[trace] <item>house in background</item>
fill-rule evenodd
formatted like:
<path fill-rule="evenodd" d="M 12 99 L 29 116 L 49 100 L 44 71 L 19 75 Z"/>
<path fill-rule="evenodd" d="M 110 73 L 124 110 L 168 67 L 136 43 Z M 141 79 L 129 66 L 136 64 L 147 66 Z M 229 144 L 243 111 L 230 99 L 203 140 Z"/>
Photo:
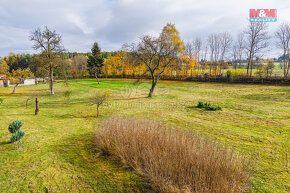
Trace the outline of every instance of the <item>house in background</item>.
<path fill-rule="evenodd" d="M 4 87 L 5 85 L 5 79 L 6 75 L 2 74 L 0 74 L 0 87 Z"/>
<path fill-rule="evenodd" d="M 36 80 L 35 78 L 31 77 L 26 79 L 21 79 L 21 83 L 17 85 L 20 86 L 27 85 L 31 85 L 35 84 Z M 8 80 L 7 84 L 8 88 L 10 86 L 15 86 L 15 83 L 13 83 Z"/>
<path fill-rule="evenodd" d="M 15 84 L 13 84 L 8 80 L 6 79 L 6 75 L 2 74 L 0 74 L 0 87 L 4 87 L 15 86 Z M 35 84 L 35 78 L 31 77 L 32 78 L 29 78 L 21 80 L 21 83 L 17 86 L 27 85 L 31 85 Z"/>
<path fill-rule="evenodd" d="M 22 84 L 20 85 L 31 85 L 35 84 L 36 80 L 35 78 L 31 77 L 27 79 L 24 79 Z"/>

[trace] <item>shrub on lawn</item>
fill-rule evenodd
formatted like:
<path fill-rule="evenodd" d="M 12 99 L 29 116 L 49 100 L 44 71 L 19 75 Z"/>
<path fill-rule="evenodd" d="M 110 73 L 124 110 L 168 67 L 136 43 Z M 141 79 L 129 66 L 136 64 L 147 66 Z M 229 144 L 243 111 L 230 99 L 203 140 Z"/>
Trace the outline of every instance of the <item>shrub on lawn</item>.
<path fill-rule="evenodd" d="M 227 149 L 222 145 L 208 138 L 192 134 L 192 133 L 176 129 L 170 129 L 166 127 L 161 123 L 131 118 L 111 118 L 101 122 L 100 126 L 96 131 L 94 141 L 96 148 L 106 155 L 111 155 L 116 158 L 118 158 L 123 165 L 133 168 L 136 172 L 150 181 L 153 189 L 158 192 L 236 192 L 249 192 L 249 183 L 248 162 L 241 156 L 231 150 Z"/>
<path fill-rule="evenodd" d="M 92 104 L 90 105 L 97 105 L 97 117 L 101 116 L 100 115 L 99 109 L 102 104 L 103 106 L 105 102 L 108 101 L 109 97 L 110 97 L 110 93 L 106 91 L 102 92 L 103 91 L 98 91 L 92 101 Z"/>
<path fill-rule="evenodd" d="M 13 134 L 10 139 L 11 143 L 16 143 L 16 147 L 18 150 L 21 146 L 21 140 L 24 136 L 25 135 L 24 131 L 21 130 L 22 124 L 23 126 L 22 121 L 18 120 L 14 121 L 10 124 L 8 128 L 9 132 Z"/>
<path fill-rule="evenodd" d="M 3 98 L 0 98 L 0 104 L 3 104 L 4 100 Z"/>
<path fill-rule="evenodd" d="M 72 91 L 70 90 L 66 90 L 63 94 L 63 95 L 66 99 L 66 102 L 69 103 L 70 103 L 70 99 L 72 94 Z"/>
<path fill-rule="evenodd" d="M 207 110 L 214 111 L 218 110 L 222 110 L 222 107 L 218 106 L 214 106 L 209 103 L 211 102 L 205 102 L 205 103 L 201 101 L 199 101 L 197 107 L 198 108 L 205 108 Z"/>
<path fill-rule="evenodd" d="M 204 108 L 205 106 L 203 102 L 201 101 L 199 101 L 197 107 L 200 108 Z"/>

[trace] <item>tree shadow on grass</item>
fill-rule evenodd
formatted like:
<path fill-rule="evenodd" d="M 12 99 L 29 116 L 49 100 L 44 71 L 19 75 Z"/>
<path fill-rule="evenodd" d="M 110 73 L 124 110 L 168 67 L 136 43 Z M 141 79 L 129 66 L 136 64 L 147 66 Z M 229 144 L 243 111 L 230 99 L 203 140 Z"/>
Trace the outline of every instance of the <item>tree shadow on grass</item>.
<path fill-rule="evenodd" d="M 17 93 L 17 90 L 16 93 L 12 94 L 11 92 L 7 93 L 0 93 L 0 96 L 9 96 L 20 97 L 18 96 L 25 97 L 38 97 L 47 96 L 50 94 L 48 93 L 37 93 L 33 92 L 29 93 Z"/>
<path fill-rule="evenodd" d="M 90 102 L 88 99 L 82 99 L 76 100 L 78 99 L 73 99 L 72 101 L 72 98 L 68 104 L 65 100 L 67 99 L 63 98 L 63 100 L 56 101 L 42 102 L 40 100 L 40 104 L 44 107 L 50 107 L 48 108 L 55 107 L 59 107 L 59 105 L 64 105 L 62 106 L 71 105 L 84 104 L 88 104 L 89 106 Z"/>
<path fill-rule="evenodd" d="M 12 143 L 9 141 L 2 141 L 1 143 L 0 141 L 0 145 L 6 145 Z"/>
<path fill-rule="evenodd" d="M 187 106 L 188 109 L 201 109 L 199 108 L 195 105 L 191 106 Z"/>
<path fill-rule="evenodd" d="M 59 144 L 57 144 L 52 148 L 56 155 L 64 162 L 66 162 L 62 164 L 66 165 L 69 164 L 72 169 L 78 174 L 78 179 L 87 186 L 90 186 L 93 191 L 102 192 L 153 192 L 150 187 L 148 183 L 143 180 L 131 171 L 123 169 L 111 160 L 106 157 L 102 156 L 98 156 L 99 152 L 94 148 L 93 143 L 93 132 L 87 132 L 82 134 L 75 134 L 61 140 Z"/>
<path fill-rule="evenodd" d="M 127 101 L 131 100 L 144 99 L 149 97 L 135 97 L 133 98 L 121 98 L 115 99 L 113 100 L 120 101 Z"/>

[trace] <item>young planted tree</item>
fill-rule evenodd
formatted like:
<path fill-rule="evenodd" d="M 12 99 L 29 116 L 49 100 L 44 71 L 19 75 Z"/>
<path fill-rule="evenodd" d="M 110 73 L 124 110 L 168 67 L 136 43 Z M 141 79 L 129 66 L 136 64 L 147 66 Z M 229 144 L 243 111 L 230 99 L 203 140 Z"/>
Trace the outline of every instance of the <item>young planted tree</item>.
<path fill-rule="evenodd" d="M 31 33 L 30 40 L 34 42 L 34 46 L 32 47 L 36 50 L 40 50 L 41 51 L 41 55 L 40 56 L 43 61 L 45 61 L 44 64 L 46 69 L 48 70 L 50 79 L 50 91 L 52 95 L 54 94 L 53 83 L 53 76 L 54 70 L 56 67 L 58 63 L 59 56 L 58 54 L 65 50 L 62 44 L 62 36 L 56 33 L 56 31 L 50 31 L 47 26 L 43 31 L 41 29 L 37 29 L 33 32 Z"/>
<path fill-rule="evenodd" d="M 96 95 L 93 99 L 92 105 L 97 105 L 97 117 L 101 116 L 100 115 L 99 109 L 101 105 L 102 105 L 108 100 L 110 95 L 109 94 L 108 92 L 99 92 L 99 90 L 96 94 Z"/>
<path fill-rule="evenodd" d="M 97 42 L 95 42 L 91 50 L 92 52 L 93 53 L 89 54 L 88 61 L 87 60 L 89 70 L 91 74 L 93 74 L 96 78 L 99 85 L 99 82 L 98 75 L 102 73 L 102 68 L 104 65 L 104 60 L 102 56 L 101 50 Z"/>
<path fill-rule="evenodd" d="M 28 67 L 27 69 L 21 70 L 23 69 L 12 70 L 12 72 L 8 74 L 8 78 L 10 81 L 11 82 L 15 84 L 14 88 L 12 92 L 12 94 L 14 94 L 18 85 L 22 83 L 23 83 L 24 79 L 26 79 L 30 77 L 33 77 L 34 75 Z"/>
<path fill-rule="evenodd" d="M 71 103 L 70 102 L 71 97 L 72 93 L 72 91 L 70 90 L 66 90 L 63 94 L 63 95 L 66 99 L 67 104 Z"/>
<path fill-rule="evenodd" d="M 13 134 L 11 138 L 10 139 L 11 143 L 16 143 L 16 149 L 19 149 L 21 146 L 21 139 L 24 137 L 25 133 L 21 130 L 22 124 L 23 126 L 22 121 L 17 120 L 15 121 L 14 121 L 10 124 L 8 128 L 9 132 Z"/>
<path fill-rule="evenodd" d="M 290 25 L 286 23 L 282 23 L 284 24 L 281 24 L 275 34 L 276 37 L 278 41 L 277 42 L 278 47 L 282 49 L 283 49 L 283 59 L 284 57 L 283 64 L 283 70 L 284 78 L 287 79 L 289 74 L 290 62 Z"/>
<path fill-rule="evenodd" d="M 130 47 L 132 52 L 136 57 L 139 61 L 141 63 L 145 64 L 151 76 L 152 82 L 151 88 L 148 97 L 152 97 L 153 93 L 158 81 L 162 78 L 162 75 L 166 69 L 170 66 L 176 66 L 180 64 L 179 59 L 182 54 L 184 50 L 184 44 L 180 36 L 178 31 L 173 24 L 167 24 L 163 29 L 159 37 L 154 37 L 147 35 L 140 38 L 141 42 L 135 47 L 133 43 Z"/>

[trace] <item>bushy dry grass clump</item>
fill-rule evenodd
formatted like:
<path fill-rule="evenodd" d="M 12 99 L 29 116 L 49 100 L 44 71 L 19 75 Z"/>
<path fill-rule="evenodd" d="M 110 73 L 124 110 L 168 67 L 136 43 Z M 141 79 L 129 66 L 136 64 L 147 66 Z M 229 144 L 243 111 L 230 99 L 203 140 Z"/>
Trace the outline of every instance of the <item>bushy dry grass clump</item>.
<path fill-rule="evenodd" d="M 119 159 L 123 165 L 133 168 L 138 173 L 150 181 L 153 189 L 159 192 L 215 192 L 226 193 L 249 192 L 249 180 L 248 165 L 244 158 L 214 141 L 206 137 L 199 136 L 177 129 L 169 129 L 161 123 L 157 122 L 132 118 L 111 118 L 104 120 L 96 131 L 94 142 L 97 148 L 107 155 L 111 155 Z"/>

